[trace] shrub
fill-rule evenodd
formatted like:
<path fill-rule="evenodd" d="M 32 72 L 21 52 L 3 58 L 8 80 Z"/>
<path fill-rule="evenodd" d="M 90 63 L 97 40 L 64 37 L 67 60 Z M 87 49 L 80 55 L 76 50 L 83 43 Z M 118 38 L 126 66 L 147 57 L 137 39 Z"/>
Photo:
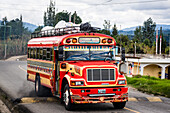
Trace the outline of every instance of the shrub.
<path fill-rule="evenodd" d="M 128 84 L 129 84 L 141 91 L 150 93 L 154 94 L 158 95 L 156 94 L 162 95 L 168 97 L 170 97 L 170 80 L 162 80 L 158 78 L 147 76 L 138 77 L 140 76 L 131 78 L 127 77 L 127 80 Z"/>

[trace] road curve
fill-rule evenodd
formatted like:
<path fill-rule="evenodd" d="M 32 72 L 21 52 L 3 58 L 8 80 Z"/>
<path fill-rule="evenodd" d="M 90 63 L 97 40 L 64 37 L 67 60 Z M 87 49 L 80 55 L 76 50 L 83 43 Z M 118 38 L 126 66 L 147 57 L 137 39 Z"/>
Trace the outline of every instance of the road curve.
<path fill-rule="evenodd" d="M 133 97 L 135 101 L 129 101 L 124 109 L 119 110 L 115 109 L 114 108 L 112 104 L 90 104 L 78 105 L 74 107 L 74 111 L 66 111 L 64 107 L 58 98 L 56 102 L 51 102 L 47 101 L 47 102 L 27 103 L 19 103 L 22 104 L 34 113 L 59 113 L 72 112 L 76 113 L 83 112 L 89 112 L 94 113 L 92 112 L 97 112 L 104 113 L 102 112 L 109 113 L 159 113 L 170 113 L 170 99 L 162 97 L 158 97 L 162 100 L 161 101 L 151 102 L 146 98 L 154 97 L 155 99 L 155 96 L 139 92 L 132 88 L 131 87 L 129 93 L 129 97 Z M 34 83 L 30 82 L 26 80 L 26 61 L 0 61 L 0 88 L 4 90 L 7 93 L 14 99 L 18 98 L 29 97 L 35 97 L 34 88 Z M 44 97 L 47 98 L 49 97 Z"/>

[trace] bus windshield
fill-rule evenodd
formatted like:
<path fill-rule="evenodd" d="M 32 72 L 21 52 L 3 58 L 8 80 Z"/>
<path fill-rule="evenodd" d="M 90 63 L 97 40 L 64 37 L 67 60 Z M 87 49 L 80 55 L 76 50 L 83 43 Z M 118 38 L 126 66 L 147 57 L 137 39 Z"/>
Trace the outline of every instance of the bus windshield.
<path fill-rule="evenodd" d="M 70 61 L 83 60 L 113 60 L 114 56 L 114 47 L 112 46 L 64 46 L 65 61 L 66 60 Z"/>

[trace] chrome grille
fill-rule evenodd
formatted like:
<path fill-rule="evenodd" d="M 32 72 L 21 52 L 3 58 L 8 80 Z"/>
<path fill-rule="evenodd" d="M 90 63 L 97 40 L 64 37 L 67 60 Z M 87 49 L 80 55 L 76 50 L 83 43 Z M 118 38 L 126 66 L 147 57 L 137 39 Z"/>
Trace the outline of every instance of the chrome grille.
<path fill-rule="evenodd" d="M 87 69 L 87 81 L 114 81 L 115 79 L 115 74 L 114 69 Z"/>

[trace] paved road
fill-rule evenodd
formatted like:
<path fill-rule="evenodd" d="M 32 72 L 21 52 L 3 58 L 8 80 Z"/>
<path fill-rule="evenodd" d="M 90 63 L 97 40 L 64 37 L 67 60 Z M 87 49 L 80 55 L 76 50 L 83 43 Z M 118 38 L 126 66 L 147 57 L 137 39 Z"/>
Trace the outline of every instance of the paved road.
<path fill-rule="evenodd" d="M 125 108 L 121 110 L 114 109 L 112 105 L 113 104 L 93 104 L 79 105 L 75 106 L 75 110 L 71 112 L 77 113 L 81 112 L 89 112 L 94 113 L 92 112 L 97 112 L 104 113 L 102 112 L 109 113 L 170 113 L 170 99 L 162 97 L 160 98 L 164 101 L 160 102 L 151 102 L 147 101 L 142 97 L 155 97 L 152 95 L 150 95 L 143 93 L 137 91 L 130 87 L 129 96 L 132 97 L 140 98 L 139 101 L 129 102 L 127 102 L 127 104 Z M 24 61 L 0 61 L 0 87 L 5 91 L 13 98 L 31 97 L 35 97 L 34 90 L 34 84 L 31 82 L 26 81 L 26 71 L 25 73 L 26 67 L 26 62 Z M 56 102 L 50 102 L 30 103 L 20 103 L 27 107 L 29 109 L 34 113 L 61 113 L 70 112 L 70 111 L 66 111 L 63 105 L 60 101 Z"/>

